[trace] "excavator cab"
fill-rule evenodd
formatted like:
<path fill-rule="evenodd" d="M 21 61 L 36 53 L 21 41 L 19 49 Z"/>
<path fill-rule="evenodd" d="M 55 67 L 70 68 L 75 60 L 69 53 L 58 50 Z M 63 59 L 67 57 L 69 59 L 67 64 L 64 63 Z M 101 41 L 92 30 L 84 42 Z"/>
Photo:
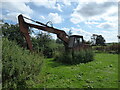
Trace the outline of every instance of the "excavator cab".
<path fill-rule="evenodd" d="M 74 48 L 79 47 L 82 45 L 83 45 L 84 42 L 83 37 L 84 36 L 76 35 L 72 35 L 71 37 L 70 35 L 69 43 L 68 47 L 70 48 Z"/>

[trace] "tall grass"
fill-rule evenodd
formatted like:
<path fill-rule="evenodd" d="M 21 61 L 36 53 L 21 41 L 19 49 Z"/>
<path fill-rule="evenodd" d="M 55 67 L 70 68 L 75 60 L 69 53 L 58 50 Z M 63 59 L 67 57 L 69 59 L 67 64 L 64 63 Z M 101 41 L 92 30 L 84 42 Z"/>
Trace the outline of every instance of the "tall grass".
<path fill-rule="evenodd" d="M 9 41 L 8 39 L 4 38 L 3 38 L 2 59 L 2 66 L 3 64 L 2 73 L 2 80 L 3 78 L 2 82 L 3 88 L 24 88 L 28 87 L 27 82 L 26 84 L 27 80 L 28 80 L 34 79 L 34 75 L 35 77 L 38 73 L 39 74 L 43 59 L 43 56 L 40 56 L 36 54 L 32 53 L 31 54 L 28 50 L 24 50 L 18 46 L 15 42 Z"/>
<path fill-rule="evenodd" d="M 83 50 L 71 52 L 57 52 L 55 56 L 55 60 L 63 63 L 69 64 L 73 64 L 86 63 L 90 61 L 94 60 L 94 54 L 92 50 L 90 49 L 85 49 L 87 50 Z"/>

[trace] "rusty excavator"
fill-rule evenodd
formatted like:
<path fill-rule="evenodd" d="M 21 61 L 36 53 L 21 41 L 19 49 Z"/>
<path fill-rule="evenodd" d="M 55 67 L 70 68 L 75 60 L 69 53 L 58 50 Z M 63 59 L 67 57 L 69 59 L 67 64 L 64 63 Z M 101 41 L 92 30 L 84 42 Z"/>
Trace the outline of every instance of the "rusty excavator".
<path fill-rule="evenodd" d="M 71 50 L 74 51 L 88 48 L 91 46 L 87 44 L 85 44 L 83 37 L 84 36 L 74 35 L 68 36 L 65 31 L 57 29 L 52 26 L 48 26 L 47 24 L 40 23 L 42 22 L 35 21 L 26 17 L 21 14 L 18 16 L 18 18 L 20 30 L 24 36 L 27 44 L 30 51 L 33 51 L 33 48 L 32 43 L 30 39 L 29 31 L 29 27 L 36 28 L 36 29 L 46 31 L 50 33 L 56 34 L 59 39 L 62 40 L 65 47 L 65 51 Z M 24 18 L 32 21 L 36 23 L 38 23 L 36 24 L 33 24 L 25 22 Z M 38 24 L 40 24 L 38 25 L 37 24 Z"/>

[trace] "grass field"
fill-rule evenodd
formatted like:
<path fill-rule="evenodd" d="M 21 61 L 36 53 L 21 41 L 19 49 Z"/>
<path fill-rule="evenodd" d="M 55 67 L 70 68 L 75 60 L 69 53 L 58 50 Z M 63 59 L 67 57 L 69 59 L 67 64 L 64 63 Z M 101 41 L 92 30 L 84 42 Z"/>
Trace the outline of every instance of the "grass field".
<path fill-rule="evenodd" d="M 35 88 L 69 88 L 118 88 L 118 55 L 116 54 L 98 53 L 95 56 L 95 60 L 91 62 L 84 64 L 85 63 L 74 65 L 64 65 L 64 64 L 53 61 L 53 59 L 46 59 L 44 60 L 44 64 L 42 68 L 42 70 L 39 76 L 35 77 L 37 78 L 36 81 L 32 82 Z"/>

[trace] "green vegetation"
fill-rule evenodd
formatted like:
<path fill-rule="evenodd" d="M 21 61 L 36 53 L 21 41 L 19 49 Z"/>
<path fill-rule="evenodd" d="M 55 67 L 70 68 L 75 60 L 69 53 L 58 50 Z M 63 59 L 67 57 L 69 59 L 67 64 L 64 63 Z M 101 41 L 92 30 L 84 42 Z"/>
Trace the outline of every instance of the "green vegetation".
<path fill-rule="evenodd" d="M 104 46 L 105 44 L 105 40 L 103 36 L 101 35 L 93 34 L 92 38 L 91 36 L 91 42 L 93 43 L 91 43 L 93 46 L 96 45 L 94 46 L 99 45 Z"/>
<path fill-rule="evenodd" d="M 83 50 L 81 49 L 80 51 L 72 52 L 68 52 L 70 53 L 63 51 L 65 52 L 61 51 L 57 52 L 56 56 L 55 57 L 55 61 L 57 61 L 68 64 L 73 64 L 86 63 L 94 60 L 94 54 L 92 50 L 90 49 Z"/>
<path fill-rule="evenodd" d="M 64 47 L 61 40 L 57 39 L 56 41 L 48 34 L 41 33 L 37 34 L 37 36 L 31 38 L 33 45 L 34 52 L 30 52 L 26 49 L 27 45 L 23 36 L 19 31 L 19 29 L 18 25 L 10 25 L 6 23 L 2 26 L 3 47 L 2 48 L 2 80 L 3 88 L 117 88 L 118 86 L 118 44 L 113 44 L 105 46 L 94 46 L 93 48 L 94 52 L 90 50 L 82 50 L 78 52 L 70 53 L 70 52 L 66 54 L 64 50 Z M 30 33 L 32 32 L 30 29 Z M 68 33 L 71 34 L 71 32 Z"/>
<path fill-rule="evenodd" d="M 118 54 L 120 49 L 120 43 L 112 43 L 114 44 L 109 44 L 106 46 L 93 46 L 93 49 L 97 52 L 105 52 L 109 53 Z"/>
<path fill-rule="evenodd" d="M 27 50 L 24 50 L 18 46 L 15 42 L 8 41 L 8 39 L 4 38 L 3 37 L 2 58 L 3 58 L 2 61 L 3 65 L 2 70 L 2 80 L 3 88 L 23 88 L 28 87 L 27 82 L 26 84 L 27 80 L 34 80 L 34 77 L 38 74 L 39 74 L 41 67 L 41 65 L 43 61 L 43 55 L 42 57 L 39 53 L 39 55 L 35 53 L 31 53 Z"/>
<path fill-rule="evenodd" d="M 33 37 L 32 40 L 34 52 L 35 50 L 38 54 L 39 52 L 43 53 L 43 55 L 47 58 L 52 58 L 53 57 L 56 50 L 60 45 L 54 42 L 56 41 L 52 39 L 51 35 L 50 35 L 47 33 L 42 33 L 42 32 L 36 36 L 36 38 Z"/>
<path fill-rule="evenodd" d="M 35 88 L 69 88 L 118 88 L 118 55 L 116 54 L 99 53 L 95 55 L 95 60 L 91 62 L 78 64 L 76 65 L 66 65 L 62 63 L 55 62 L 54 59 L 46 59 L 44 64 L 42 68 L 41 74 L 37 77 L 38 81 L 33 83 Z"/>
<path fill-rule="evenodd" d="M 45 57 L 50 58 L 54 56 L 54 53 L 56 49 L 60 46 L 62 45 L 55 43 L 56 41 L 53 39 L 52 38 L 50 34 L 49 33 L 45 33 L 39 32 L 41 33 L 36 34 L 36 37 L 33 37 L 31 38 L 33 46 L 34 51 L 38 53 L 42 53 Z M 19 46 L 27 49 L 28 48 L 24 37 L 22 33 L 20 32 L 19 27 L 18 25 L 13 25 L 6 23 L 1 27 L 2 31 L 2 36 L 8 38 L 8 40 L 13 41 L 15 41 Z M 32 32 L 35 34 L 32 30 L 31 28 L 29 31 L 30 35 Z"/>
<path fill-rule="evenodd" d="M 4 37 L 8 38 L 8 40 L 14 41 L 22 47 L 25 47 L 25 43 L 22 33 L 21 34 L 18 26 L 19 25 L 14 25 L 6 23 L 1 27 L 3 37 Z"/>

